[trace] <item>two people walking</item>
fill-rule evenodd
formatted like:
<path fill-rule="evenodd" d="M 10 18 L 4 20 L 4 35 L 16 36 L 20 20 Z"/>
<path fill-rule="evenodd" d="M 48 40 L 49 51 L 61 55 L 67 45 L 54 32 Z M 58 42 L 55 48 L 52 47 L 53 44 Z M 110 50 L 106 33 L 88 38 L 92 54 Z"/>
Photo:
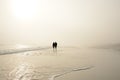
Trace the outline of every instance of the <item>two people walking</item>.
<path fill-rule="evenodd" d="M 52 46 L 54 50 L 55 49 L 57 48 L 57 42 L 53 42 Z"/>

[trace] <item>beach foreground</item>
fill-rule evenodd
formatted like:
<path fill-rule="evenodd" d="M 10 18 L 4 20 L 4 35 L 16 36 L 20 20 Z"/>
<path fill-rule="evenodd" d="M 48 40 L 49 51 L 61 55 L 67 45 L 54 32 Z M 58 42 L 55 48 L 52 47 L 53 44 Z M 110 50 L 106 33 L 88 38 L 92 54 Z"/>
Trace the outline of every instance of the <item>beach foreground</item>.
<path fill-rule="evenodd" d="M 12 54 L 0 55 L 0 80 L 120 80 L 120 65 L 119 60 L 120 62 L 120 56 L 119 51 L 110 50 L 106 49 L 102 49 L 88 48 L 87 49 L 72 47 L 61 47 L 63 48 L 58 48 L 58 50 L 54 50 L 50 48 L 45 49 L 41 50 L 28 51 L 17 53 Z"/>

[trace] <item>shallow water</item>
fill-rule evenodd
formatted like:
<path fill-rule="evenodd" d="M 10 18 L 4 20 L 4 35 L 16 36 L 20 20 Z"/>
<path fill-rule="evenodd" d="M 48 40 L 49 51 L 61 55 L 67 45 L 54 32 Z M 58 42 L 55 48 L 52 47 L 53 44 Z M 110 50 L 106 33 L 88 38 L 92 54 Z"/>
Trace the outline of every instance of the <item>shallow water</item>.
<path fill-rule="evenodd" d="M 119 73 L 120 75 L 120 68 L 119 70 L 120 65 L 119 60 L 120 62 L 120 56 L 118 51 L 114 51 L 105 49 L 84 48 L 66 47 L 58 48 L 58 50 L 54 50 L 50 48 L 45 48 L 43 49 L 39 47 L 39 49 L 34 47 L 35 48 L 22 49 L 11 51 L 10 49 L 10 54 L 8 53 L 9 49 L 7 49 L 7 53 L 3 52 L 7 55 L 0 55 L 0 80 L 55 80 L 53 79 L 58 80 L 119 80 L 120 78 Z M 20 51 L 20 52 L 15 53 L 14 51 Z M 24 50 L 24 52 L 21 52 L 20 50 Z"/>

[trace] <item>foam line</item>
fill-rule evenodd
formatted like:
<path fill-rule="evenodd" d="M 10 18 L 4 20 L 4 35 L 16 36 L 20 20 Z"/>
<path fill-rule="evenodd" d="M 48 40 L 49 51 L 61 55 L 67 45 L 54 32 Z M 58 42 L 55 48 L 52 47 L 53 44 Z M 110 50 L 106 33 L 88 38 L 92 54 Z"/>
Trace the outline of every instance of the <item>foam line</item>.
<path fill-rule="evenodd" d="M 50 49 L 50 47 L 40 48 L 42 47 L 39 47 L 35 48 L 31 48 L 19 49 L 13 50 L 15 49 L 6 50 L 2 50 L 0 51 L 0 55 L 15 54 L 16 53 L 26 52 L 31 51 L 43 50 Z"/>
<path fill-rule="evenodd" d="M 93 68 L 93 66 L 89 66 L 91 67 L 81 68 L 76 68 L 68 71 L 60 74 L 56 74 L 50 77 L 49 80 L 55 80 L 55 78 L 65 75 L 65 74 L 77 71 L 87 70 Z"/>

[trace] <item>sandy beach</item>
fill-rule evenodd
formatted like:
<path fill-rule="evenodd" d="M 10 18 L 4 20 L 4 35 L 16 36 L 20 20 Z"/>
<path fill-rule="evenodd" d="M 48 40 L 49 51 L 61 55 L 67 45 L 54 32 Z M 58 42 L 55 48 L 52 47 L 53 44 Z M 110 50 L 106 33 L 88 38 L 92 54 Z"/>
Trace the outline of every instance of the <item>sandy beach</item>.
<path fill-rule="evenodd" d="M 120 56 L 118 51 L 109 50 L 105 49 L 95 49 L 89 48 L 85 49 L 72 47 L 65 47 L 61 48 L 57 48 L 59 49 L 57 51 L 53 51 L 53 49 L 47 49 L 34 51 L 30 51 L 17 53 L 4 55 L 0 55 L 0 80 L 119 80 L 120 78 L 119 73 L 120 75 L 120 68 L 119 70 L 120 65 L 119 60 L 120 60 Z"/>
<path fill-rule="evenodd" d="M 0 0 L 0 80 L 120 80 L 120 0 Z"/>

